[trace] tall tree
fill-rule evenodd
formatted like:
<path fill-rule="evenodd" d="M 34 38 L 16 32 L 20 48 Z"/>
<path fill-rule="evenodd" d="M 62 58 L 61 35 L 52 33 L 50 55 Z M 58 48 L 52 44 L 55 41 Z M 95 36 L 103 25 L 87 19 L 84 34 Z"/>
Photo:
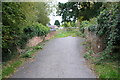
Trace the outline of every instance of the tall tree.
<path fill-rule="evenodd" d="M 62 16 L 62 22 L 67 21 L 67 22 L 71 21 L 75 21 L 74 22 L 81 17 L 83 17 L 84 20 L 87 20 L 95 16 L 97 16 L 98 12 L 99 14 L 99 9 L 102 5 L 102 3 L 100 2 L 68 2 L 66 3 L 59 3 L 58 5 L 59 7 L 57 13 L 58 15 Z"/>
<path fill-rule="evenodd" d="M 48 19 L 49 14 L 46 12 L 49 11 L 49 8 L 47 3 L 43 2 L 39 3 L 31 2 L 3 2 L 2 5 L 2 26 L 3 24 L 2 29 L 2 52 L 3 52 L 2 56 L 3 60 L 8 59 L 12 56 L 15 55 L 16 55 L 17 51 L 17 47 L 21 44 L 19 42 L 23 37 L 23 35 L 25 35 L 23 31 L 23 29 L 27 27 L 32 25 L 33 23 L 37 22 L 41 23 L 45 25 L 49 22 L 49 17 Z"/>
<path fill-rule="evenodd" d="M 48 16 L 49 16 L 50 9 L 48 3 L 42 2 L 38 2 L 40 3 L 34 3 L 36 4 L 36 8 L 38 12 L 37 19 L 38 22 L 44 24 L 42 25 L 47 25 L 45 24 L 49 23 L 49 21 L 50 21 Z"/>
<path fill-rule="evenodd" d="M 60 24 L 59 20 L 55 20 L 54 26 L 55 25 L 60 26 Z"/>

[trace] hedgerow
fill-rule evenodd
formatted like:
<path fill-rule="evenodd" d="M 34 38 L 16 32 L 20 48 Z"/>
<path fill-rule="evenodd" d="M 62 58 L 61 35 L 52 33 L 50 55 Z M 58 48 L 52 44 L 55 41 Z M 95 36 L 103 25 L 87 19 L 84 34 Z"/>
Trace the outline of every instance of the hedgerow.
<path fill-rule="evenodd" d="M 83 30 L 84 29 L 87 27 L 89 31 L 96 33 L 96 35 L 100 37 L 104 37 L 105 41 L 104 39 L 105 42 L 103 43 L 107 46 L 105 48 L 102 52 L 98 53 L 103 56 L 103 57 L 105 57 L 100 59 L 114 58 L 118 59 L 118 57 L 119 57 L 117 53 L 119 53 L 120 41 L 120 7 L 119 3 L 105 3 L 102 8 L 101 12 L 100 12 L 99 16 L 96 17 L 97 21 L 96 20 L 97 24 L 95 23 L 92 24 L 90 19 L 90 21 L 86 21 L 82 22 L 81 27 L 82 25 Z M 115 57 L 112 55 L 116 55 Z M 118 50 L 115 52 L 113 51 Z"/>
<path fill-rule="evenodd" d="M 47 3 L 41 2 L 43 3 L 38 3 L 24 2 L 26 3 L 22 2 L 23 3 L 19 2 L 3 2 L 2 5 L 2 60 L 3 62 L 8 60 L 17 55 L 18 55 L 17 48 L 18 47 L 24 48 L 24 47 L 28 40 L 29 39 L 35 36 L 42 36 L 47 35 L 48 31 L 49 33 L 49 28 L 43 25 L 46 25 L 49 21 L 48 15 L 49 7 L 48 8 Z M 42 9 L 41 7 L 42 5 Z M 34 23 L 36 24 L 33 24 Z"/>
<path fill-rule="evenodd" d="M 50 28 L 39 23 L 36 23 L 30 26 L 27 26 L 27 27 L 23 29 L 23 32 L 21 36 L 21 40 L 19 42 L 20 47 L 23 48 L 24 48 L 26 43 L 27 43 L 28 39 L 32 39 L 31 38 L 36 36 L 45 38 L 48 33 L 50 32 Z"/>

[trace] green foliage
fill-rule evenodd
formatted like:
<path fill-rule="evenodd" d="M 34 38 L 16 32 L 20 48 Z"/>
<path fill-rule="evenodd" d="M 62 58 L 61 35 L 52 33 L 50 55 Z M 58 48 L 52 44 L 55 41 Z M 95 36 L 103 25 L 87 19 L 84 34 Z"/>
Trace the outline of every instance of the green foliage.
<path fill-rule="evenodd" d="M 16 35 L 18 35 L 17 31 L 19 31 L 14 28 L 9 27 L 11 26 L 3 26 L 2 31 L 2 54 L 3 52 L 2 56 L 3 62 L 6 58 L 8 61 L 8 58 L 9 60 L 11 55 L 15 55 L 17 53 L 16 47 L 17 45 L 18 40 L 18 36 Z M 15 52 L 16 52 L 16 53 L 12 53 Z M 14 48 L 14 49 L 13 50 L 13 48 Z"/>
<path fill-rule="evenodd" d="M 33 49 L 38 50 L 38 49 L 42 49 L 44 47 L 40 46 L 37 46 L 33 47 Z"/>
<path fill-rule="evenodd" d="M 94 55 L 93 54 L 92 56 L 93 52 L 92 53 L 88 51 L 84 56 L 84 57 L 88 59 L 93 63 L 94 63 L 95 67 L 95 71 L 96 71 L 100 79 L 101 78 L 116 78 L 116 80 L 119 76 L 118 67 L 118 62 L 116 66 L 116 64 L 111 64 L 109 63 L 114 63 L 116 60 L 117 62 L 120 57 L 119 54 L 119 52 L 118 52 L 120 48 L 119 49 L 120 44 L 119 46 L 120 38 L 120 26 L 119 28 L 120 20 L 120 7 L 119 3 L 104 3 L 102 7 L 101 11 L 99 15 L 96 19 L 95 22 L 91 21 L 92 20 L 87 21 L 86 20 L 87 24 L 83 24 L 82 22 L 82 28 L 85 29 L 83 28 L 88 28 L 89 31 L 96 33 L 96 35 L 100 37 L 104 37 L 104 39 L 105 43 L 104 41 L 105 46 L 106 46 L 104 50 Z M 118 47 L 117 49 L 115 48 Z M 114 52 L 115 51 L 117 52 Z"/>
<path fill-rule="evenodd" d="M 48 34 L 50 30 L 49 31 L 49 27 L 47 27 L 41 24 L 37 23 L 36 23 L 32 25 L 27 27 L 27 28 L 24 29 L 24 33 L 27 34 L 28 34 L 33 37 L 34 36 L 42 36 Z"/>
<path fill-rule="evenodd" d="M 101 78 L 109 78 L 111 80 L 110 78 L 117 78 L 116 79 L 120 78 L 118 70 L 118 66 L 116 65 L 115 67 L 115 64 L 113 64 L 109 62 L 109 63 L 104 64 L 106 63 L 99 65 L 95 65 L 95 68 L 97 73 L 100 79 Z M 113 79 L 113 80 L 114 80 L 115 79 Z"/>
<path fill-rule="evenodd" d="M 66 31 L 62 31 L 60 32 L 53 37 L 58 38 L 59 38 L 71 36 L 71 33 Z M 72 32 L 72 34 L 73 34 L 73 33 Z"/>
<path fill-rule="evenodd" d="M 70 36 L 74 37 L 83 35 L 76 29 L 73 29 L 69 31 L 67 30 L 62 30 L 58 32 L 60 33 L 58 33 L 53 37 L 57 38 L 61 38 Z"/>
<path fill-rule="evenodd" d="M 60 26 L 60 22 L 57 20 L 56 19 L 54 25 Z"/>
<path fill-rule="evenodd" d="M 114 50 L 116 46 L 119 46 L 120 38 L 120 26 L 119 28 L 120 20 L 120 16 L 119 11 L 120 13 L 120 7 L 118 3 L 106 3 L 102 6 L 104 6 L 104 8 L 100 13 L 100 14 L 97 18 L 91 19 L 89 20 L 91 21 L 82 21 L 81 23 L 80 30 L 83 30 L 84 32 L 84 28 L 88 28 L 88 30 L 94 32 L 100 37 L 104 37 L 105 41 L 104 39 L 105 42 L 103 43 L 107 46 L 106 47 L 104 51 L 100 53 L 102 55 L 101 60 L 107 59 L 110 58 L 114 59 L 113 58 L 112 56 L 115 55 L 114 57 L 115 58 L 116 58 L 118 57 L 115 57 L 116 55 L 117 54 L 113 52 L 113 48 Z"/>
<path fill-rule="evenodd" d="M 2 17 L 3 25 L 8 26 L 15 26 L 19 24 L 19 23 L 24 21 L 25 17 L 24 13 L 23 15 L 20 5 L 21 7 L 20 3 L 14 3 L 11 2 L 7 3 L 2 3 L 2 7 L 3 15 Z M 16 16 L 18 17 L 15 17 Z"/>
<path fill-rule="evenodd" d="M 108 56 L 109 57 L 111 56 L 107 55 L 108 53 L 107 52 L 103 54 L 101 53 L 97 54 L 99 53 L 95 54 L 94 54 L 93 50 L 92 50 L 89 48 L 89 49 L 84 55 L 85 58 L 88 59 L 91 65 L 94 69 L 94 70 L 99 78 L 109 78 L 111 80 L 113 78 L 113 80 L 114 80 L 114 78 L 120 78 L 118 70 L 120 68 L 118 64 L 120 62 L 116 62 L 113 60 L 108 60 Z M 87 47 L 91 47 L 89 46 L 87 46 L 89 44 L 88 42 L 84 42 L 83 46 L 84 45 L 86 45 L 86 48 Z M 95 56 L 95 55 L 99 55 L 100 56 Z"/>
<path fill-rule="evenodd" d="M 19 67 L 22 63 L 23 62 L 19 60 L 15 62 L 14 62 L 10 65 L 2 69 L 2 78 L 6 78 L 4 77 L 9 76 L 10 73 L 14 73 L 14 72 L 18 66 Z"/>
<path fill-rule="evenodd" d="M 79 20 L 79 17 L 83 17 L 83 20 L 88 20 L 93 17 L 97 16 L 99 13 L 99 9 L 102 5 L 102 3 L 100 2 L 68 2 L 66 3 L 59 3 L 58 6 L 59 7 L 57 13 L 62 16 L 62 22 L 66 22 L 64 21 L 68 22 L 73 21 L 75 22 L 78 18 Z"/>
<path fill-rule="evenodd" d="M 84 21 L 82 21 L 80 27 L 80 28 L 85 27 L 83 28 L 88 27 L 90 26 L 90 22 L 86 20 Z"/>
<path fill-rule="evenodd" d="M 84 58 L 88 59 L 93 58 L 92 55 L 93 54 L 94 54 L 93 50 L 90 50 L 84 54 Z"/>
<path fill-rule="evenodd" d="M 28 51 L 21 56 L 23 58 L 32 58 L 32 54 L 36 51 L 35 50 L 32 50 Z"/>
<path fill-rule="evenodd" d="M 61 25 L 63 25 L 63 27 L 76 27 L 76 23 L 74 22 L 65 22 Z"/>
<path fill-rule="evenodd" d="M 64 22 L 63 26 L 64 24 L 64 27 L 71 27 L 70 22 Z"/>
<path fill-rule="evenodd" d="M 27 43 L 28 39 L 30 39 L 35 36 L 42 36 L 46 37 L 46 35 L 50 32 L 50 28 L 39 23 L 34 23 L 34 24 L 23 29 L 23 35 L 21 36 L 21 40 L 19 42 L 19 46 L 20 44 L 21 48 L 24 48 L 25 45 L 23 44 Z"/>
<path fill-rule="evenodd" d="M 89 26 L 97 25 L 97 18 L 91 18 L 89 21 L 87 20 L 81 22 L 80 27 L 81 29 L 82 27 L 86 28 L 91 27 Z"/>
<path fill-rule="evenodd" d="M 100 15 L 98 17 L 98 24 L 96 32 L 96 34 L 100 36 L 104 36 L 105 37 L 106 51 L 104 51 L 105 54 L 107 52 L 109 55 L 111 52 L 112 57 L 113 56 L 112 52 L 113 54 L 112 49 L 116 48 L 115 47 L 115 46 L 119 46 L 120 38 L 120 26 L 119 28 L 120 20 L 120 16 L 119 11 L 120 13 L 120 7 L 118 3 L 110 3 L 106 4 L 109 5 L 102 11 L 101 11 Z"/>
<path fill-rule="evenodd" d="M 108 44 L 113 43 L 113 44 L 117 44 L 119 43 L 116 43 L 120 41 L 120 35 L 119 37 L 120 33 L 119 22 L 120 24 L 119 20 L 120 22 L 120 14 L 119 16 L 120 7 L 118 3 L 113 3 L 115 4 L 107 4 L 112 6 L 108 8 L 107 7 L 102 11 L 98 17 L 98 21 L 97 32 L 96 33 L 100 36 L 106 35 L 105 38 L 106 36 L 106 40 Z"/>
<path fill-rule="evenodd" d="M 32 55 L 38 50 L 43 48 L 43 44 L 38 45 L 33 47 L 28 48 L 28 49 L 25 53 L 20 56 L 23 58 L 32 58 Z"/>
<path fill-rule="evenodd" d="M 46 25 L 49 21 L 48 15 L 50 14 L 46 12 L 49 12 L 49 8 L 47 3 L 41 2 L 43 3 L 26 2 L 3 2 L 2 5 L 2 19 L 3 23 L 2 30 L 2 58 L 3 60 L 1 61 L 4 61 L 8 60 L 14 56 L 18 54 L 17 49 L 18 46 L 23 46 L 28 42 L 26 41 L 32 37 L 37 36 L 42 36 L 46 35 L 49 31 L 50 30 L 46 27 L 42 25 Z M 34 24 L 34 25 L 32 24 L 37 22 L 41 23 L 39 24 Z M 26 32 L 24 31 L 28 29 L 28 32 Z M 33 31 L 34 32 L 30 32 L 30 31 Z M 29 29 L 31 30 L 29 31 Z"/>
<path fill-rule="evenodd" d="M 89 31 L 95 31 L 97 23 L 97 18 L 93 18 L 91 19 L 88 21 L 89 20 L 82 21 L 79 28 L 81 32 L 84 32 L 84 29 L 87 28 L 88 28 Z"/>
<path fill-rule="evenodd" d="M 37 12 L 38 10 L 37 15 L 37 22 L 42 23 L 44 25 L 48 24 L 50 20 L 48 16 L 49 16 L 50 12 L 50 7 L 48 3 L 42 2 L 37 2 L 36 4 L 35 2 L 36 8 Z"/>
<path fill-rule="evenodd" d="M 6 59 L 10 59 L 11 54 L 12 55 L 14 55 L 18 52 L 16 50 L 17 43 L 20 37 L 19 36 L 21 32 L 21 29 L 19 29 L 23 27 L 20 27 L 20 23 L 21 24 L 26 20 L 25 17 L 25 16 L 22 11 L 21 4 L 19 3 L 11 3 L 13 2 L 4 3 L 3 1 L 2 6 L 2 14 L 3 12 L 2 17 L 3 24 L 2 29 L 2 54 L 3 52 L 2 57 L 3 61 L 4 61 L 6 57 Z M 14 53 L 15 51 L 16 53 Z"/>
<path fill-rule="evenodd" d="M 6 62 L 3 63 L 5 64 L 0 64 L 0 68 L 2 68 L 1 70 L 2 70 L 1 74 L 2 73 L 2 77 L 1 75 L 0 73 L 0 79 L 1 77 L 4 78 L 9 78 L 7 77 L 11 76 L 11 73 L 12 75 L 15 71 L 16 73 L 17 68 L 21 66 L 24 62 L 25 61 L 27 60 L 25 59 L 32 58 L 35 56 L 33 54 L 37 52 L 38 50 L 43 48 L 44 44 L 44 42 L 37 45 L 38 46 L 30 47 L 26 48 L 26 52 L 25 52 L 21 55 L 17 56 L 17 59 L 13 59 L 13 60 Z M 1 66 L 2 66 L 3 67 L 1 67 Z"/>

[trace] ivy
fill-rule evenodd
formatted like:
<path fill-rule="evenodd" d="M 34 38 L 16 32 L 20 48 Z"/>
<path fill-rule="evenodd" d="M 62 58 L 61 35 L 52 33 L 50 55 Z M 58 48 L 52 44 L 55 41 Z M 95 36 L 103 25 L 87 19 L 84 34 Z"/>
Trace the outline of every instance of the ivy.
<path fill-rule="evenodd" d="M 102 55 L 103 58 L 104 56 L 104 59 L 111 58 L 112 58 L 114 54 L 116 56 L 117 53 L 120 53 L 118 52 L 116 53 L 115 54 L 114 49 L 120 49 L 119 47 L 120 47 L 119 43 L 120 45 L 120 7 L 119 3 L 104 3 L 100 13 L 96 18 L 97 20 L 96 22 L 98 23 L 95 23 L 91 24 L 91 20 L 87 21 L 82 21 L 81 27 L 88 28 L 89 31 L 96 33 L 96 35 L 100 37 L 104 37 L 104 43 L 106 47 L 105 48 L 100 54 Z"/>
<path fill-rule="evenodd" d="M 107 47 L 105 48 L 109 48 L 110 51 L 112 47 L 110 47 L 115 45 L 113 44 L 118 44 L 118 41 L 120 41 L 120 35 L 119 37 L 120 33 L 119 35 L 120 29 L 118 24 L 120 23 L 119 20 L 120 22 L 120 14 L 119 16 L 120 9 L 120 5 L 119 7 L 118 3 L 114 3 L 112 4 L 108 4 L 112 6 L 111 7 L 107 7 L 102 11 L 98 17 L 98 21 L 97 32 L 96 30 L 97 35 L 101 36 L 105 36 L 106 40 L 106 43 Z"/>

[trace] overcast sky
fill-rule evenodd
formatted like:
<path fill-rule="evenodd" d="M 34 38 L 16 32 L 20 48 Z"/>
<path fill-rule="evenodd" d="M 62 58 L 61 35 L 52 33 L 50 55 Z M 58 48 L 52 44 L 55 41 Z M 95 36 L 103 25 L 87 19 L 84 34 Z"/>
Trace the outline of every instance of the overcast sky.
<path fill-rule="evenodd" d="M 61 22 L 62 21 L 62 17 L 61 16 L 57 16 L 51 15 L 50 17 L 50 21 L 51 25 L 54 25 L 55 20 L 59 20 Z M 69 0 L 57 0 L 57 4 L 58 2 L 65 3 Z M 53 13 L 57 12 L 56 11 L 55 9 Z"/>

